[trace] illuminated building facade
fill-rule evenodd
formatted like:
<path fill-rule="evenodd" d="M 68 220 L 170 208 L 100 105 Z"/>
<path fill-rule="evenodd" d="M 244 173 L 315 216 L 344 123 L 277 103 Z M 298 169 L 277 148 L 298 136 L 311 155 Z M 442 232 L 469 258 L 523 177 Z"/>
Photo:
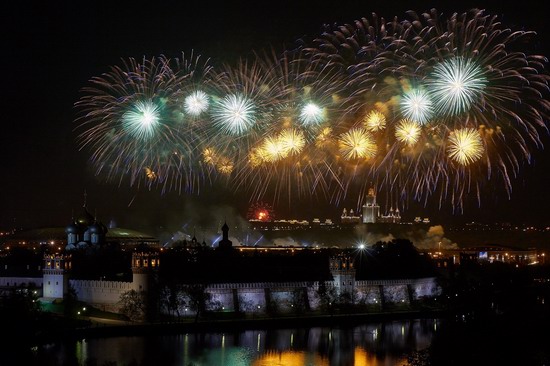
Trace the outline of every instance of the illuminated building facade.
<path fill-rule="evenodd" d="M 382 215 L 378 218 L 378 222 L 383 223 L 400 223 L 401 219 L 400 212 L 398 208 L 394 211 L 391 207 L 390 210 L 388 214 L 386 215 Z"/>
<path fill-rule="evenodd" d="M 376 197 L 373 188 L 370 188 L 368 194 L 365 199 L 365 203 L 362 208 L 363 214 L 363 218 L 362 223 L 374 223 L 378 222 L 380 211 L 380 206 L 376 202 Z"/>
<path fill-rule="evenodd" d="M 355 214 L 354 210 L 352 209 L 348 212 L 346 208 L 344 208 L 341 217 L 341 224 L 357 224 L 361 223 L 361 218 L 360 216 Z"/>

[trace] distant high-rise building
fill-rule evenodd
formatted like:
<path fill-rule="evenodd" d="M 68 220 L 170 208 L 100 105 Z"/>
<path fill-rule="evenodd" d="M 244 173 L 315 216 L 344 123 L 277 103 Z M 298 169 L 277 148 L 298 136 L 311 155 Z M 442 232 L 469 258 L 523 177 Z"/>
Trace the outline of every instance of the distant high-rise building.
<path fill-rule="evenodd" d="M 365 199 L 365 203 L 362 208 L 363 212 L 363 223 L 376 223 L 379 216 L 380 208 L 376 201 L 376 197 L 373 188 L 370 188 L 368 194 Z"/>

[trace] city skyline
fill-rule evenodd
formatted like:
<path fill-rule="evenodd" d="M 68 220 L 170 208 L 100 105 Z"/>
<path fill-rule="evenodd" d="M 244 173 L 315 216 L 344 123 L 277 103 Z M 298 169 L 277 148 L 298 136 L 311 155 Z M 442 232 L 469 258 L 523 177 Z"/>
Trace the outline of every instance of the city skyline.
<path fill-rule="evenodd" d="M 1 186 L 3 206 L 0 218 L 0 228 L 52 226 L 67 223 L 74 211 L 81 207 L 85 191 L 89 210 L 104 220 L 114 219 L 125 226 L 147 230 L 162 226 L 178 227 L 191 217 L 230 215 L 244 217 L 249 206 L 255 202 L 235 191 L 206 187 L 194 193 L 162 192 L 155 189 L 129 187 L 126 183 L 108 183 L 95 178 L 86 150 L 79 151 L 74 130 L 76 113 L 74 105 L 82 95 L 80 91 L 91 78 L 108 71 L 111 66 L 120 64 L 121 59 L 158 56 L 179 57 L 182 52 L 192 52 L 216 59 L 233 58 L 250 55 L 252 50 L 291 43 L 303 36 L 316 36 L 324 23 L 348 23 L 374 12 L 387 19 L 393 16 L 402 17 L 408 9 L 421 12 L 433 7 L 444 13 L 466 11 L 475 5 L 463 3 L 460 8 L 405 4 L 363 6 L 331 6 L 328 10 L 318 6 L 280 4 L 271 9 L 268 19 L 248 4 L 225 8 L 205 9 L 198 5 L 178 7 L 173 2 L 155 11 L 128 6 L 109 7 L 101 4 L 56 4 L 43 9 L 29 5 L 13 5 L 5 22 L 9 56 L 5 60 L 4 70 L 8 70 L 8 113 L 4 116 L 8 131 L 2 134 L 1 146 L 6 175 Z M 454 212 L 447 206 L 440 208 L 436 196 L 426 202 L 410 202 L 405 205 L 404 215 L 419 216 L 415 212 L 425 210 L 430 217 L 436 216 L 441 221 L 458 220 L 515 221 L 548 222 L 550 214 L 546 208 L 550 202 L 548 169 L 550 164 L 543 149 L 533 151 L 533 165 L 522 167 L 518 176 L 512 179 L 513 190 L 511 200 L 497 187 L 494 197 L 483 197 L 482 207 L 477 207 L 477 197 L 468 197 L 463 214 Z M 539 4 L 508 5 L 503 8 L 494 1 L 476 5 L 498 16 L 502 22 L 538 32 L 539 52 L 547 57 L 547 36 L 545 32 L 543 6 Z M 318 197 L 270 202 L 281 215 L 289 218 L 338 217 L 343 208 L 357 208 L 361 199 L 355 194 L 335 204 Z M 540 138 L 546 146 L 550 141 L 547 135 Z M 394 206 L 393 202 L 386 200 L 380 206 Z"/>

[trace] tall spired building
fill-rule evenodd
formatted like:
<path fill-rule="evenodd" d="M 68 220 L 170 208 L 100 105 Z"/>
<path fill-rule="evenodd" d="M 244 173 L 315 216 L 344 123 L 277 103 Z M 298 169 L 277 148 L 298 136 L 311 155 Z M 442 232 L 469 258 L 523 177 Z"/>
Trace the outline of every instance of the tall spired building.
<path fill-rule="evenodd" d="M 373 188 L 370 188 L 368 194 L 365 199 L 365 203 L 362 208 L 363 214 L 363 223 L 376 223 L 379 216 L 380 208 L 376 202 L 376 197 Z"/>

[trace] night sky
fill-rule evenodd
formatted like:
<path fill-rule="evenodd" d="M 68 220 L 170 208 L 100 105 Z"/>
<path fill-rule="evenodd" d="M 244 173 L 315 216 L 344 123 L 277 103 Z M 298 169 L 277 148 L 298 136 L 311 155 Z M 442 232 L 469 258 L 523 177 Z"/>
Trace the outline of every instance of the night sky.
<path fill-rule="evenodd" d="M 159 1 L 144 5 L 133 2 L 49 2 L 11 1 L 3 4 L 1 19 L 3 84 L 0 147 L 2 173 L 0 187 L 0 230 L 65 225 L 81 206 L 86 190 L 88 209 L 104 222 L 114 219 L 120 226 L 153 232 L 162 227 L 177 227 L 190 219 L 217 220 L 235 215 L 245 216 L 249 202 L 237 192 L 204 189 L 194 194 L 162 193 L 101 182 L 95 177 L 88 161 L 88 151 L 79 151 L 75 139 L 75 103 L 82 95 L 80 90 L 91 77 L 100 75 L 113 65 L 120 65 L 121 59 L 157 56 L 180 57 L 182 52 L 193 52 L 221 61 L 249 55 L 253 49 L 289 44 L 302 36 L 318 34 L 323 23 L 346 23 L 374 12 L 387 18 L 395 15 L 402 19 L 408 9 L 421 12 L 433 7 L 447 15 L 474 7 L 484 8 L 509 26 L 521 26 L 539 33 L 538 52 L 548 56 L 548 29 L 543 0 L 510 3 L 504 1 L 480 2 L 460 1 L 453 7 L 432 2 L 403 2 L 331 1 L 327 6 L 321 1 L 238 2 L 178 1 Z M 514 191 L 510 201 L 503 192 L 487 198 L 480 209 L 473 201 L 467 203 L 463 214 L 453 213 L 448 207 L 438 210 L 437 203 L 411 204 L 405 214 L 412 216 L 431 216 L 434 221 L 471 220 L 550 223 L 550 156 L 543 150 L 534 152 L 534 165 L 523 167 L 521 175 L 514 180 Z M 338 217 L 346 203 L 336 207 L 322 200 L 313 199 L 275 207 L 279 217 L 312 218 Z M 550 146 L 550 138 L 543 136 L 544 145 Z"/>

